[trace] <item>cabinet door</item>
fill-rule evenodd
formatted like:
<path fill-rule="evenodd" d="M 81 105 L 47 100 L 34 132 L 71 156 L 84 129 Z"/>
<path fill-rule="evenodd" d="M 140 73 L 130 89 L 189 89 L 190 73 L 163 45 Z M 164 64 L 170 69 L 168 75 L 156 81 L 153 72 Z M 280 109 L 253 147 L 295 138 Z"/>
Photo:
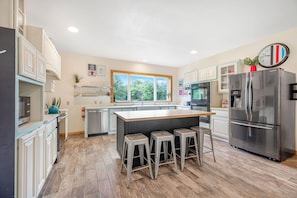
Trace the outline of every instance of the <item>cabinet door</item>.
<path fill-rule="evenodd" d="M 36 79 L 41 82 L 46 82 L 46 70 L 45 59 L 41 53 L 37 51 L 35 52 L 37 52 L 36 57 L 37 55 L 36 63 L 37 71 L 37 75 Z"/>
<path fill-rule="evenodd" d="M 57 134 L 58 136 L 57 132 L 57 129 L 56 129 L 52 132 L 53 136 L 52 134 L 53 139 L 52 137 L 52 142 L 51 146 L 53 147 L 51 147 L 52 157 L 51 163 L 54 164 L 57 158 Z"/>
<path fill-rule="evenodd" d="M 198 73 L 199 77 L 198 80 L 201 81 L 205 81 L 206 79 L 206 68 L 202 68 L 198 70 L 200 71 Z"/>
<path fill-rule="evenodd" d="M 46 137 L 46 146 L 45 150 L 46 148 L 45 161 L 45 171 L 46 177 L 48 176 L 52 168 L 52 149 L 53 139 L 53 135 L 52 133 L 50 134 Z"/>
<path fill-rule="evenodd" d="M 35 154 L 36 158 L 35 163 L 35 174 L 36 172 L 35 179 L 35 183 L 36 195 L 38 195 L 42 188 L 45 182 L 45 126 L 43 126 L 37 130 L 36 137 L 36 142 L 35 140 L 36 145 Z"/>
<path fill-rule="evenodd" d="M 117 116 L 113 113 L 120 110 L 116 109 L 110 109 L 109 122 L 109 132 L 116 132 L 117 128 L 116 125 L 117 127 Z"/>
<path fill-rule="evenodd" d="M 214 117 L 211 118 L 211 126 L 214 137 L 215 136 L 228 140 L 229 138 L 229 134 L 228 119 L 214 116 Z"/>
<path fill-rule="evenodd" d="M 206 72 L 206 76 L 207 80 L 213 80 L 217 78 L 217 67 L 215 66 L 211 66 L 213 67 L 208 67 Z"/>
<path fill-rule="evenodd" d="M 19 145 L 18 164 L 18 196 L 19 198 L 36 197 L 35 184 L 35 176 L 34 172 L 35 172 L 34 168 L 35 158 L 35 139 L 36 131 L 34 131 L 24 136 L 20 138 L 19 137 L 18 147 Z"/>
<path fill-rule="evenodd" d="M 28 42 L 28 41 L 21 37 L 19 37 L 19 74 L 25 76 L 29 78 L 36 79 L 37 66 L 36 65 L 36 48 Z"/>
<path fill-rule="evenodd" d="M 237 73 L 241 71 L 240 65 L 239 61 L 235 61 L 227 63 L 218 66 L 218 92 L 221 93 L 228 93 L 229 89 L 228 81 L 229 79 L 229 75 L 237 74 Z"/>

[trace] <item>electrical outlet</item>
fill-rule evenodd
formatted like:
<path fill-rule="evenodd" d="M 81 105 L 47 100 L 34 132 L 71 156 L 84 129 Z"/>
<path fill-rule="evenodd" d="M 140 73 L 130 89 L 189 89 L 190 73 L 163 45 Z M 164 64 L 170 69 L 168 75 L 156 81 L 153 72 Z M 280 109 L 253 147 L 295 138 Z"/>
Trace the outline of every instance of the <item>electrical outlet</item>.
<path fill-rule="evenodd" d="M 99 104 L 102 104 L 102 101 L 100 99 Z"/>
<path fill-rule="evenodd" d="M 69 106 L 70 104 L 69 100 L 68 102 L 67 100 L 66 105 Z"/>
<path fill-rule="evenodd" d="M 94 103 L 97 104 L 97 101 L 95 99 Z"/>

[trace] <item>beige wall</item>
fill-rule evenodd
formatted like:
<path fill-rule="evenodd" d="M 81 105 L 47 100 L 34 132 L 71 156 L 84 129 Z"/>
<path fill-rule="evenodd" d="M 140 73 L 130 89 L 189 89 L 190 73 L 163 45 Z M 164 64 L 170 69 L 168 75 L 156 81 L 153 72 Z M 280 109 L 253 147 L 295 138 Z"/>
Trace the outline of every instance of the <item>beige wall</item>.
<path fill-rule="evenodd" d="M 82 75 L 83 77 L 82 83 L 101 81 L 106 81 L 110 82 L 110 69 L 150 73 L 155 73 L 169 75 L 173 75 L 173 103 L 178 104 L 183 104 L 188 98 L 178 96 L 177 80 L 183 78 L 183 74 L 190 71 L 195 70 L 200 67 L 216 66 L 233 60 L 240 59 L 242 60 L 246 57 L 255 57 L 263 47 L 274 42 L 281 42 L 286 44 L 290 49 L 290 55 L 287 61 L 283 64 L 280 67 L 287 71 L 297 73 L 297 28 L 295 28 L 263 39 L 250 44 L 209 57 L 179 68 L 163 67 L 132 62 L 115 60 L 69 53 L 60 53 L 62 58 L 62 80 L 56 82 L 56 89 L 55 93 L 46 93 L 46 102 L 52 97 L 62 97 L 62 108 L 69 108 L 69 132 L 84 131 L 84 123 L 81 117 L 81 107 L 88 106 L 94 106 L 109 105 L 109 97 L 104 96 L 97 99 L 92 98 L 78 99 L 73 96 L 74 92 L 74 84 L 73 75 L 76 73 Z M 106 66 L 106 75 L 103 77 L 89 77 L 87 74 L 87 64 L 94 64 Z M 249 66 L 244 66 L 243 71 L 245 72 L 249 71 Z M 265 69 L 258 66 L 258 70 Z M 228 95 L 224 94 L 224 98 L 228 98 Z M 297 111 L 296 113 L 296 124 L 297 122 Z M 297 134 L 296 136 L 296 143 L 297 141 Z"/>
<path fill-rule="evenodd" d="M 184 73 L 195 70 L 200 67 L 203 67 L 219 65 L 224 63 L 238 59 L 241 59 L 241 63 L 245 57 L 254 57 L 258 55 L 259 51 L 267 45 L 271 43 L 280 42 L 285 44 L 289 47 L 290 51 L 290 55 L 286 62 L 279 67 L 282 68 L 286 71 L 292 72 L 297 74 L 297 27 L 271 36 L 247 45 L 242 46 L 238 48 L 221 53 L 214 56 L 210 57 L 204 59 L 185 66 L 181 68 L 179 68 L 178 73 L 178 79 L 182 79 Z M 249 66 L 243 66 L 243 72 L 249 71 Z M 180 96 L 178 102 L 183 102 L 183 100 L 188 99 Z M 259 66 L 256 69 L 261 70 L 266 69 Z M 297 125 L 296 127 L 296 143 L 297 141 Z M 296 119 L 295 123 L 297 123 L 297 109 L 296 112 Z M 228 95 L 224 94 L 224 98 L 228 98 Z M 295 149 L 297 152 L 297 144 Z"/>
<path fill-rule="evenodd" d="M 103 106 L 110 105 L 110 97 L 105 96 L 101 96 L 97 98 L 93 97 L 87 97 L 83 98 L 79 97 L 74 97 L 74 79 L 73 75 L 78 74 L 83 77 L 80 83 L 86 85 L 90 84 L 106 82 L 110 83 L 110 70 L 118 70 L 158 74 L 171 75 L 173 83 L 173 93 L 177 93 L 175 82 L 177 82 L 177 70 L 176 68 L 144 64 L 126 61 L 122 61 L 110 59 L 89 56 L 77 54 L 65 53 L 60 53 L 62 61 L 62 79 L 58 81 L 55 81 L 55 92 L 46 92 L 46 103 L 51 100 L 52 97 L 61 97 L 62 103 L 60 108 L 67 108 L 69 111 L 69 132 L 75 132 L 84 130 L 84 123 L 81 117 L 81 108 L 87 106 Z M 106 75 L 93 77 L 87 75 L 88 68 L 88 64 L 92 64 L 101 65 L 106 67 Z M 177 95 L 172 98 L 174 104 L 176 99 Z M 47 79 L 51 79 L 48 76 Z"/>

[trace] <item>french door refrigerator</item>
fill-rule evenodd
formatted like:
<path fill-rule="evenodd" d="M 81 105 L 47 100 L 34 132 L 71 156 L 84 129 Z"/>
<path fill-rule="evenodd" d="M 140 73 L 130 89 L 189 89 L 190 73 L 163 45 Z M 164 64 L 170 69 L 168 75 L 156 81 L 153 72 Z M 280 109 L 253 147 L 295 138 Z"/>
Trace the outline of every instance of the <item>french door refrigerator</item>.
<path fill-rule="evenodd" d="M 295 103 L 293 100 L 289 100 L 289 84 L 296 82 L 296 75 L 282 70 L 283 69 L 269 69 L 271 70 L 266 70 L 233 75 L 229 77 L 229 95 L 230 99 L 229 122 L 229 141 L 230 145 L 261 155 L 265 156 L 274 160 L 282 161 L 294 154 L 295 150 Z"/>

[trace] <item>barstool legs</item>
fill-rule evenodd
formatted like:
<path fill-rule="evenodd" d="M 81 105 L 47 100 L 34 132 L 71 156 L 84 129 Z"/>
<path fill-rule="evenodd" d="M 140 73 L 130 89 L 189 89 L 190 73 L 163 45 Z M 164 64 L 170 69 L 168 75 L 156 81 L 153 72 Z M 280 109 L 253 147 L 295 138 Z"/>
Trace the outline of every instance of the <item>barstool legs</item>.
<path fill-rule="evenodd" d="M 149 145 L 148 143 L 145 143 L 145 145 L 147 153 L 147 159 L 149 166 L 149 168 L 151 179 L 154 179 L 152 170 L 151 161 L 151 157 Z"/>
<path fill-rule="evenodd" d="M 134 152 L 134 146 L 130 145 L 128 145 L 127 163 L 127 187 L 129 187 L 130 180 L 132 171 L 133 158 Z"/>

